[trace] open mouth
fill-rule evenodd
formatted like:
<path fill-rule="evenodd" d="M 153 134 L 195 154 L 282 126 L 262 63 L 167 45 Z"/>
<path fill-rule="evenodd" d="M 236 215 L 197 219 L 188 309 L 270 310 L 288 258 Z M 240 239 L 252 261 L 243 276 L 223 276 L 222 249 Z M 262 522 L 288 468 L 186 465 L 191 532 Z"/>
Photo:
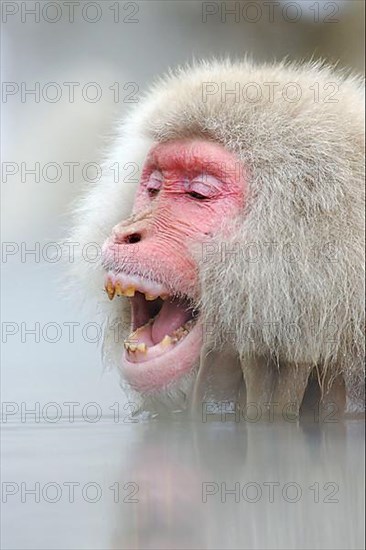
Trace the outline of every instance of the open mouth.
<path fill-rule="evenodd" d="M 199 313 L 191 299 L 187 296 L 178 293 L 172 293 L 158 283 L 136 276 L 126 275 L 121 273 L 117 274 L 109 272 L 105 279 L 105 289 L 110 299 L 120 296 L 128 297 L 131 305 L 131 332 L 124 342 L 124 352 L 122 358 L 122 369 L 129 383 L 140 391 L 144 391 L 156 389 L 169 383 L 193 367 L 201 346 L 201 332 L 198 328 Z"/>

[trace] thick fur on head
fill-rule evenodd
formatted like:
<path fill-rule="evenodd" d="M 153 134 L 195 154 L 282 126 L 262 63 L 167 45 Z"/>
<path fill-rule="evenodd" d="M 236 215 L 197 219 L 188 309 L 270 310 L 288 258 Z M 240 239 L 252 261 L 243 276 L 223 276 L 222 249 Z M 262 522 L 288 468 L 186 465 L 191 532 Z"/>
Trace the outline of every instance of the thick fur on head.
<path fill-rule="evenodd" d="M 327 385 L 341 372 L 345 380 L 349 411 L 363 409 L 364 305 L 363 300 L 364 232 L 364 141 L 362 80 L 341 74 L 322 64 L 275 64 L 257 65 L 251 62 L 214 61 L 179 70 L 160 80 L 133 110 L 121 126 L 111 152 L 105 160 L 105 179 L 89 191 L 76 213 L 77 225 L 72 236 L 72 241 L 103 243 L 114 225 L 130 214 L 134 192 L 139 180 L 139 171 L 129 180 L 132 165 L 140 169 L 151 143 L 184 138 L 200 137 L 218 142 L 237 155 L 248 177 L 245 207 L 236 220 L 223 220 L 223 226 L 210 247 L 200 246 L 194 252 L 199 266 L 201 309 L 206 325 L 215 327 L 214 345 L 221 349 L 227 341 L 238 353 L 243 364 L 255 354 L 296 365 L 305 363 L 317 368 L 320 381 Z M 90 265 L 81 259 L 75 272 L 85 285 L 94 284 L 105 318 L 122 324 L 128 333 L 129 312 L 121 313 L 121 305 L 108 302 L 101 292 L 103 277 L 102 267 L 98 265 L 93 269 L 95 277 L 91 277 Z M 113 344 L 115 331 L 106 328 L 105 355 L 118 364 L 122 343 Z M 181 392 L 188 394 L 196 376 L 194 372 L 185 382 L 166 391 L 172 401 Z M 116 161 L 122 168 L 122 183 L 115 183 L 109 168 Z M 203 83 L 215 83 L 220 90 L 203 98 Z M 234 94 L 221 95 L 221 83 L 230 91 L 239 85 L 240 99 Z M 256 84 L 244 98 L 241 92 L 248 83 Z M 296 90 L 296 100 L 290 95 Z M 251 92 L 259 95 L 250 99 Z"/>

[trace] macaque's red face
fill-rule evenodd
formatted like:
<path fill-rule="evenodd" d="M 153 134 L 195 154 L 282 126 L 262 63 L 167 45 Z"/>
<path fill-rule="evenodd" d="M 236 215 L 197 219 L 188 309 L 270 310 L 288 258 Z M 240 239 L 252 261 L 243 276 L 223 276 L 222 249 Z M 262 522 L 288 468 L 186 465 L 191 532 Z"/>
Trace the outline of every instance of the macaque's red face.
<path fill-rule="evenodd" d="M 144 166 L 140 183 L 136 194 L 131 218 L 115 226 L 103 249 L 103 263 L 107 271 L 105 285 L 110 300 L 116 295 L 129 297 L 132 310 L 132 322 L 131 333 L 124 345 L 122 370 L 128 382 L 139 391 L 149 393 L 162 389 L 191 370 L 197 364 L 202 344 L 202 328 L 196 304 L 200 295 L 197 266 L 190 252 L 193 246 L 209 242 L 224 220 L 234 217 L 243 203 L 245 186 L 240 164 L 237 157 L 216 143 L 196 140 L 184 140 L 155 145 L 149 153 Z"/>

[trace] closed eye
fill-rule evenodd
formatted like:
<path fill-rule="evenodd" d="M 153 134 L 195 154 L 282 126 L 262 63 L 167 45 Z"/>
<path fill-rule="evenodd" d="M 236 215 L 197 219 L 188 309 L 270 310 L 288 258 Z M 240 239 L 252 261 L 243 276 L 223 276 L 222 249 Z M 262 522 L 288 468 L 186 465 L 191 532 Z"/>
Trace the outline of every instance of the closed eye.
<path fill-rule="evenodd" d="M 198 200 L 207 200 L 208 197 L 205 196 L 199 193 L 194 191 L 190 191 L 190 192 L 186 193 L 191 197 Z"/>
<path fill-rule="evenodd" d="M 202 173 L 191 181 L 187 181 L 185 186 L 186 192 L 189 196 L 197 200 L 206 200 L 214 198 L 219 192 L 221 186 L 221 182 L 213 176 L 209 174 Z"/>

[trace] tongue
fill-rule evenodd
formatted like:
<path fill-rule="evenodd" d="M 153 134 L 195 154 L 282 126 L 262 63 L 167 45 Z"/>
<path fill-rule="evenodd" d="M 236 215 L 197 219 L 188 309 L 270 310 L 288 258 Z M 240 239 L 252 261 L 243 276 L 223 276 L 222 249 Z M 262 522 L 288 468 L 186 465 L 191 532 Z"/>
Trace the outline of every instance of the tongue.
<path fill-rule="evenodd" d="M 192 311 L 186 301 L 173 300 L 164 302 L 163 306 L 152 325 L 151 336 L 155 345 L 163 339 L 165 335 L 170 335 L 177 329 L 183 325 L 192 318 Z"/>

